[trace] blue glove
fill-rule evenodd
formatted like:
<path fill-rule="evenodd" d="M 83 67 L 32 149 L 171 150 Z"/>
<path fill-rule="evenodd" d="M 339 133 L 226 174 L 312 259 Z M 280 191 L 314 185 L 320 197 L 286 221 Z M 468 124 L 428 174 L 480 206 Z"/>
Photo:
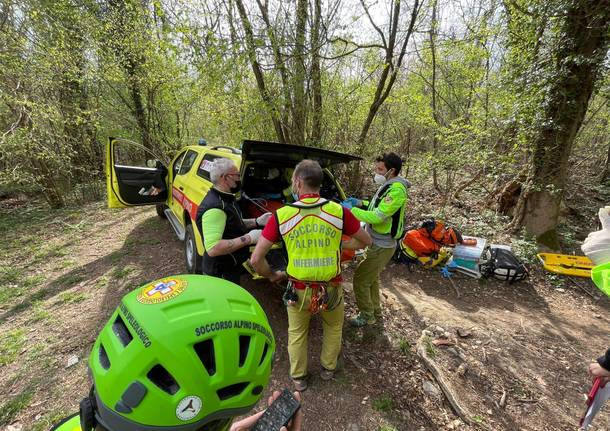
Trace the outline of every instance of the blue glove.
<path fill-rule="evenodd" d="M 349 198 L 341 202 L 341 204 L 344 208 L 349 209 L 350 209 L 354 206 L 353 205 Z"/>
<path fill-rule="evenodd" d="M 446 266 L 444 266 L 440 271 L 441 274 L 443 278 L 450 278 L 453 274 L 454 273 L 450 272 L 448 267 Z"/>
<path fill-rule="evenodd" d="M 348 209 L 350 209 L 354 207 L 358 207 L 360 206 L 362 201 L 361 200 L 354 197 L 349 197 L 341 203 L 341 205 Z"/>

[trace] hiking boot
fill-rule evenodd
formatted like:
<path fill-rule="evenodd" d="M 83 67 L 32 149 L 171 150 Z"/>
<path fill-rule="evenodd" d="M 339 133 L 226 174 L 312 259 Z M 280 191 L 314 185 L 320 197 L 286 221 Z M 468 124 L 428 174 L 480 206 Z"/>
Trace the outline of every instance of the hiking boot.
<path fill-rule="evenodd" d="M 330 380 L 334 377 L 335 371 L 336 370 L 329 370 L 323 367 L 320 373 L 320 378 L 325 381 L 329 381 Z"/>
<path fill-rule="evenodd" d="M 308 386 L 306 377 L 302 377 L 302 378 L 295 379 L 297 378 L 292 378 L 292 381 L 296 390 L 300 392 L 302 392 L 306 390 Z"/>
<path fill-rule="evenodd" d="M 362 313 L 359 313 L 356 317 L 349 319 L 348 322 L 351 326 L 359 328 L 359 327 L 363 327 L 367 325 L 371 325 L 375 323 L 376 323 L 376 321 L 375 317 L 369 317 Z"/>

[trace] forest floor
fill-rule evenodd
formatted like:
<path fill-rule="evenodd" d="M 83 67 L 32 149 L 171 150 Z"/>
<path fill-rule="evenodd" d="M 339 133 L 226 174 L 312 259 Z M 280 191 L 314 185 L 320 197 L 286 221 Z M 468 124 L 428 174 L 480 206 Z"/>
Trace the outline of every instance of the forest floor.
<path fill-rule="evenodd" d="M 402 265 L 389 265 L 382 275 L 384 324 L 357 330 L 345 326 L 341 370 L 331 382 L 319 380 L 320 320 L 314 318 L 310 341 L 311 387 L 302 395 L 306 430 L 476 430 L 575 430 L 584 406 L 584 395 L 589 389 L 585 366 L 609 346 L 610 301 L 597 293 L 590 280 L 558 280 L 535 267 L 529 280 L 511 285 L 498 281 L 476 280 L 457 275 L 453 278 L 455 287 L 437 272 L 419 269 L 411 273 Z M 167 222 L 157 217 L 154 208 L 107 210 L 101 202 L 54 211 L 15 199 L 0 201 L 0 234 L 4 240 L 0 258 L 0 430 L 45 430 L 62 417 L 77 411 L 79 402 L 90 390 L 86 367 L 88 353 L 98 333 L 126 292 L 154 279 L 184 271 L 183 248 Z M 279 288 L 263 281 L 242 283 L 264 305 L 277 340 L 277 354 L 269 390 L 289 386 L 286 340 L 287 322 Z M 416 346 L 426 328 L 431 336 L 423 347 L 465 411 L 468 424 L 457 417 L 434 378 L 417 355 Z M 351 283 L 353 268 L 345 269 L 347 315 L 355 313 Z M 610 429 L 610 413 L 602 412 L 596 421 L 594 430 Z"/>

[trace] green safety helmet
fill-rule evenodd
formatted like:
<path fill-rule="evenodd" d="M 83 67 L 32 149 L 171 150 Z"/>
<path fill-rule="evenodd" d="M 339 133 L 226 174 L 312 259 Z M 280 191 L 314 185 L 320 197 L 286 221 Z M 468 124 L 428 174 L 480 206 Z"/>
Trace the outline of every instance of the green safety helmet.
<path fill-rule="evenodd" d="M 200 275 L 180 275 L 163 278 L 147 284 L 126 295 L 96 340 L 88 361 L 93 384 L 89 396 L 81 402 L 80 420 L 82 430 L 103 429 L 110 431 L 157 431 L 161 430 L 206 431 L 225 430 L 236 416 L 244 414 L 253 408 L 260 398 L 270 376 L 275 348 L 275 341 L 265 313 L 253 296 L 237 285 L 222 279 Z"/>

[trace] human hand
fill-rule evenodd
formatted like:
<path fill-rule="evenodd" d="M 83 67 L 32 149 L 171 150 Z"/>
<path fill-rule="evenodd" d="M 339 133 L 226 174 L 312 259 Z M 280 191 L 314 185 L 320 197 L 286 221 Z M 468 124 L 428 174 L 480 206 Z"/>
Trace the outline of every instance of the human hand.
<path fill-rule="evenodd" d="M 256 221 L 257 226 L 262 227 L 264 227 L 272 216 L 272 214 L 271 212 L 267 212 L 263 214 L 255 219 Z"/>
<path fill-rule="evenodd" d="M 250 241 L 249 243 L 250 245 L 255 244 L 257 243 L 261 235 L 262 231 L 261 229 L 256 229 L 249 231 L 247 235 L 249 237 Z"/>
<path fill-rule="evenodd" d="M 361 206 L 362 202 L 361 200 L 354 197 L 350 197 L 340 203 L 342 204 L 341 205 L 348 209 Z"/>
<path fill-rule="evenodd" d="M 264 410 L 232 424 L 229 431 L 247 431 L 251 429 L 264 412 Z M 300 431 L 301 429 L 303 417 L 302 409 L 299 409 L 287 427 L 281 427 L 279 431 Z M 279 391 L 275 391 L 268 399 L 268 407 L 280 396 L 281 392 Z M 294 392 L 294 397 L 301 403 L 301 396 L 299 392 Z M 269 430 L 273 431 L 277 430 Z"/>
<path fill-rule="evenodd" d="M 588 370 L 588 376 L 592 379 L 596 379 L 594 378 L 600 377 L 604 378 L 604 381 L 608 381 L 610 378 L 610 371 L 602 367 L 599 363 L 595 362 L 594 362 L 589 365 Z"/>
<path fill-rule="evenodd" d="M 154 186 L 153 185 L 150 191 L 150 196 L 156 196 L 160 194 L 161 190 L 161 189 Z"/>
<path fill-rule="evenodd" d="M 284 280 L 287 279 L 287 273 L 284 271 L 275 271 L 269 279 L 272 282 L 279 282 Z"/>

